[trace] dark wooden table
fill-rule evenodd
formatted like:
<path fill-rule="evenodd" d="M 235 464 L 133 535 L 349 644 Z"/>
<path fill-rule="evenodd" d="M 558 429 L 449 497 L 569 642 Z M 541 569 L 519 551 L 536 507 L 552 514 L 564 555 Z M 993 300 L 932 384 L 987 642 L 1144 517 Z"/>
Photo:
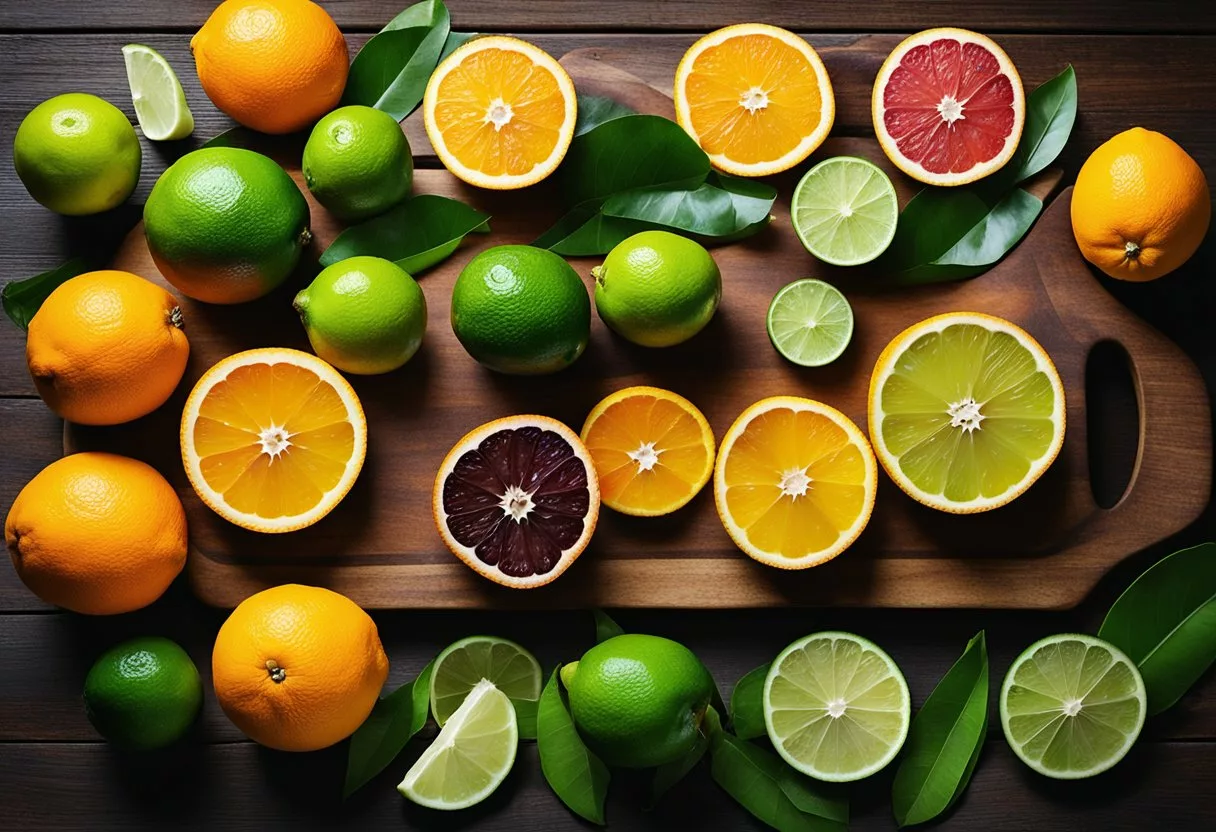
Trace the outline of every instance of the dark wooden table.
<path fill-rule="evenodd" d="M 509 780 L 485 805 L 452 817 L 412 807 L 392 789 L 420 748 L 412 746 L 393 767 L 344 805 L 339 798 L 346 746 L 303 756 L 268 751 L 248 742 L 223 716 L 210 693 L 192 739 L 167 753 L 125 757 L 101 741 L 85 719 L 80 693 L 85 674 L 98 653 L 129 635 L 160 634 L 179 640 L 195 658 L 209 691 L 210 645 L 224 614 L 198 604 L 182 581 L 150 609 L 101 620 L 60 612 L 39 602 L 6 566 L 0 566 L 0 830 L 377 828 L 578 829 L 579 824 L 547 789 L 532 745 L 525 746 Z M 825 55 L 838 95 L 837 134 L 871 135 L 868 90 L 878 64 L 849 50 L 870 37 L 892 47 L 902 33 L 942 25 L 965 26 L 998 37 L 1032 88 L 1071 61 L 1079 77 L 1081 116 L 1063 160 L 1070 179 L 1085 156 L 1110 135 L 1137 124 L 1165 132 L 1188 149 L 1216 183 L 1216 74 L 1216 5 L 1185 0 L 1109 0 L 1099 3 L 1052 0 L 939 0 L 935 2 L 619 0 L 580 3 L 551 0 L 450 0 L 454 30 L 517 32 L 557 55 L 586 45 L 628 54 L 655 86 L 668 87 L 678 57 L 699 33 L 746 18 L 772 22 L 806 34 Z M 16 127 L 29 108 L 56 93 L 79 90 L 100 94 L 132 114 L 119 47 L 135 40 L 158 48 L 179 71 L 197 120 L 196 139 L 167 146 L 145 145 L 143 178 L 132 204 L 140 205 L 165 164 L 231 124 L 201 94 L 187 45 L 216 0 L 98 2 L 1 0 L 0 25 L 0 281 L 18 280 L 105 245 L 127 214 L 76 221 L 52 215 L 29 198 L 11 169 L 11 146 Z M 1008 749 L 995 718 L 973 784 L 941 828 L 996 830 L 1216 829 L 1216 679 L 1210 673 L 1171 712 L 1151 720 L 1128 759 L 1106 775 L 1080 783 L 1050 782 L 1021 765 Z M 1211 511 L 1180 537 L 1129 559 L 1072 612 L 785 610 L 707 613 L 621 612 L 625 629 L 666 635 L 686 643 L 706 661 L 726 695 L 743 673 L 773 657 L 789 640 L 820 628 L 846 629 L 864 634 L 888 649 L 904 670 L 918 706 L 976 630 L 987 629 L 995 691 L 1011 659 L 1034 639 L 1056 631 L 1094 631 L 1111 602 L 1139 571 L 1169 550 L 1216 537 L 1216 515 Z M 578 655 L 594 637 L 589 613 L 408 613 L 375 615 L 392 662 L 390 687 L 410 678 L 443 646 L 464 634 L 487 633 L 511 637 L 532 648 L 546 666 Z M 0 325 L 0 511 L 6 511 L 22 485 L 61 453 L 61 424 L 37 398 L 24 366 L 22 332 L 4 320 Z M 1102 284 L 1183 346 L 1201 365 L 1210 390 L 1216 388 L 1216 247 L 1210 240 L 1180 274 L 1148 286 Z M 711 783 L 704 769 L 694 772 L 652 813 L 641 812 L 643 783 L 619 775 L 608 807 L 613 829 L 737 830 L 760 827 Z M 1127 479 L 1135 426 L 1127 374 L 1114 363 L 1098 361 L 1089 391 L 1107 403 L 1091 412 L 1091 431 L 1111 449 L 1095 462 L 1109 502 Z M 356 49 L 407 0 L 333 0 L 326 4 Z M 855 829 L 892 829 L 888 771 L 852 789 Z M 436 164 L 414 123 L 408 129 L 423 167 Z"/>

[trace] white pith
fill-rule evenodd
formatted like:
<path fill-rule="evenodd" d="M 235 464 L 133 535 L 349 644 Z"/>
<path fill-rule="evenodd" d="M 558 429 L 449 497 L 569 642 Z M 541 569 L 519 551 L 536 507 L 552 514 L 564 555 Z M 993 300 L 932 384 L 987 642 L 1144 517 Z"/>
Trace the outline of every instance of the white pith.
<path fill-rule="evenodd" d="M 659 462 L 659 456 L 663 450 L 655 449 L 655 442 L 642 442 L 637 449 L 631 451 L 627 454 L 636 464 L 639 471 L 648 471 L 653 469 Z"/>

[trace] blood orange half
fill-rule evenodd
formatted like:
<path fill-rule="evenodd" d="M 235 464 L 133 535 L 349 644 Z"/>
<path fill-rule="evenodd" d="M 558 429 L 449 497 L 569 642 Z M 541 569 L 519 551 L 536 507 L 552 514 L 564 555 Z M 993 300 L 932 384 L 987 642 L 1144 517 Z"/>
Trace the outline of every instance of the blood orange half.
<path fill-rule="evenodd" d="M 937 28 L 914 34 L 899 44 L 887 58 L 876 77 L 872 101 L 873 122 L 877 136 L 889 159 L 910 177 L 929 184 L 951 186 L 975 181 L 1000 169 L 1014 154 L 1023 129 L 1025 102 L 1020 75 L 1004 51 L 992 40 L 977 33 L 957 28 Z"/>
<path fill-rule="evenodd" d="M 516 588 L 533 588 L 557 579 L 584 550 L 597 524 L 600 502 L 599 486 L 590 456 L 577 434 L 560 422 L 544 416 L 524 415 L 504 418 L 480 426 L 461 439 L 445 458 L 436 477 L 433 495 L 434 520 L 445 543 L 454 554 L 479 574 L 500 584 Z"/>

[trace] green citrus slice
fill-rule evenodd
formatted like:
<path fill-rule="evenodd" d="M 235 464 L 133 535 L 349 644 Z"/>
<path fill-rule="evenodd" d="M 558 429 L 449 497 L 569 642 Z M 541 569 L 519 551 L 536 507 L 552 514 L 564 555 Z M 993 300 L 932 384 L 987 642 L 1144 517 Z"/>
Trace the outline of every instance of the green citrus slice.
<path fill-rule="evenodd" d="M 850 342 L 855 324 L 851 306 L 840 291 L 823 281 L 807 278 L 790 283 L 777 292 L 769 307 L 767 315 L 767 329 L 771 342 L 781 355 L 792 362 L 802 366 L 815 367 L 829 364 L 841 355 Z"/>
<path fill-rule="evenodd" d="M 194 118 L 188 106 L 182 86 L 170 65 L 155 49 L 139 44 L 129 44 L 122 48 L 129 86 L 138 122 L 146 137 L 153 141 L 177 140 L 190 136 L 194 128 Z"/>
<path fill-rule="evenodd" d="M 1107 642 L 1088 635 L 1064 634 L 1046 637 L 1032 645 L 1016 659 L 1005 677 L 1000 696 L 1001 723 L 1008 743 L 1020 759 L 1037 772 L 1057 779 L 1078 779 L 1095 775 L 1112 767 L 1124 757 L 1138 737 L 1146 717 L 1146 689 L 1137 667 L 1123 652 Z"/>
<path fill-rule="evenodd" d="M 890 180 L 882 170 L 867 160 L 857 157 L 841 156 L 827 159 L 812 167 L 797 185 L 791 202 L 791 221 L 800 240 L 810 253 L 827 263 L 840 266 L 854 266 L 872 261 L 885 251 L 894 237 L 899 212 L 897 196 Z"/>
<path fill-rule="evenodd" d="M 435 661 L 430 684 L 431 710 L 438 724 L 442 727 L 479 682 L 486 679 L 511 699 L 538 700 L 543 686 L 542 670 L 534 656 L 522 646 L 510 640 L 487 636 L 474 636 L 457 641 L 442 651 Z"/>
<path fill-rule="evenodd" d="M 905 741 L 912 712 L 907 684 L 899 668 L 887 653 L 866 639 L 845 632 L 819 632 L 792 643 L 773 662 L 765 682 L 763 697 L 765 721 L 769 738 L 780 755 L 795 769 L 820 780 L 841 782 L 862 779 L 884 768 L 897 754 Z"/>

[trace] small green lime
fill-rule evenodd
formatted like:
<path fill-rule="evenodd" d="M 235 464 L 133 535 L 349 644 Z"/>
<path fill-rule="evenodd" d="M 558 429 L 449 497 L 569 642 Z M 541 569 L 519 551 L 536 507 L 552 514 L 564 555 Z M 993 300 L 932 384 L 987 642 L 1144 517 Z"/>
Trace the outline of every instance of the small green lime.
<path fill-rule="evenodd" d="M 572 717 L 582 738 L 609 765 L 638 768 L 658 766 L 673 761 L 689 751 L 697 741 L 700 724 L 711 701 L 715 685 L 707 669 L 691 651 L 675 641 L 650 635 L 626 634 L 603 641 L 586 652 L 578 662 L 562 667 L 561 678 L 568 691 Z"/>
<path fill-rule="evenodd" d="M 368 106 L 357 105 L 340 108 L 323 117 L 314 127 L 303 151 L 302 170 L 307 184 L 314 197 L 333 214 L 344 222 L 356 222 L 385 212 L 407 197 L 412 187 L 413 161 L 409 144 L 397 121 L 383 111 Z"/>
<path fill-rule="evenodd" d="M 598 314 L 610 328 L 631 342 L 647 347 L 664 347 L 679 344 L 694 336 L 710 321 L 718 306 L 722 291 L 721 276 L 717 265 L 707 250 L 695 241 L 669 232 L 655 230 L 638 233 L 619 243 L 593 272 L 596 281 L 595 300 Z"/>
<path fill-rule="evenodd" d="M 310 285 L 297 294 L 294 303 L 316 354 L 335 367 L 346 372 L 365 375 L 385 373 L 397 369 L 410 360 L 420 347 L 427 323 L 426 299 L 417 282 L 393 262 L 373 256 L 356 256 L 333 264 L 321 271 Z"/>
<path fill-rule="evenodd" d="M 899 211 L 897 195 L 889 178 L 880 168 L 863 158 L 843 156 L 827 159 L 812 167 L 797 185 L 791 201 L 791 221 L 800 240 L 810 253 L 827 263 L 840 266 L 860 265 L 874 260 L 887 249 L 895 235 Z"/>
<path fill-rule="evenodd" d="M 88 673 L 84 688 L 84 698 L 88 719 L 106 739 L 122 747 L 137 750 L 151 750 L 169 745 L 185 734 L 197 716 L 202 704 L 202 688 L 198 671 L 187 653 L 173 641 L 159 637 L 143 637 L 130 640 L 112 648 L 99 658 Z"/>
<path fill-rule="evenodd" d="M 265 295 L 282 283 L 298 264 L 302 249 L 310 242 L 308 203 L 289 175 L 270 158 L 243 148 L 201 148 L 180 158 L 156 182 L 144 208 L 145 233 L 153 259 L 164 277 L 185 295 L 208 303 L 229 304 L 249 301 Z"/>
<path fill-rule="evenodd" d="M 132 194 L 139 180 L 142 154 L 138 138 L 132 124 L 118 108 L 97 96 L 81 93 L 69 93 L 54 97 L 40 104 L 28 113 L 19 126 L 14 139 L 13 158 L 17 174 L 33 198 L 52 211 L 66 215 L 94 214 L 116 208 Z"/>
<path fill-rule="evenodd" d="M 494 371 L 515 374 L 540 374 L 558 371 L 572 364 L 583 353 L 590 336 L 590 301 L 582 280 L 569 264 L 554 252 L 525 245 L 504 245 L 482 251 L 464 268 L 454 284 L 451 307 L 451 323 L 457 338 L 473 358 Z"/>

